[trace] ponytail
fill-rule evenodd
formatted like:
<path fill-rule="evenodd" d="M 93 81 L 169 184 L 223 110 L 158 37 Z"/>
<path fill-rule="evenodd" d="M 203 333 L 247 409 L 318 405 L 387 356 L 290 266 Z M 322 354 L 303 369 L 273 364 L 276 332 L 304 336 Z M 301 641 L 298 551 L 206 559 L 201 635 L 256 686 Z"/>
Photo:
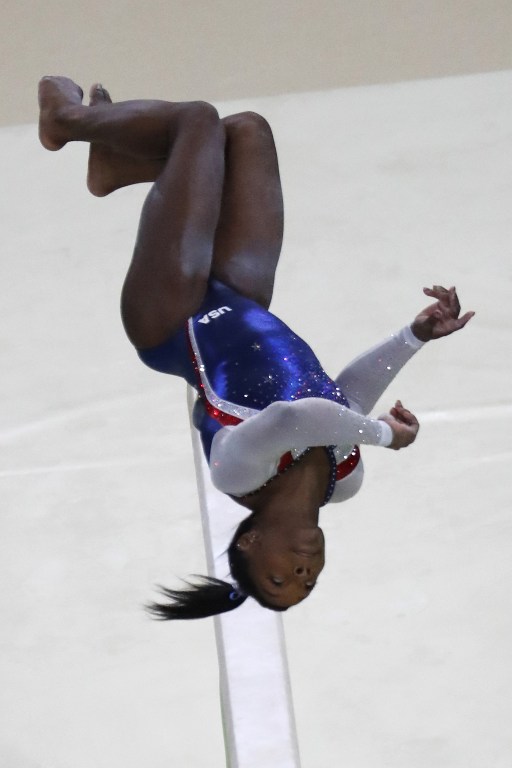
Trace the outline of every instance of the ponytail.
<path fill-rule="evenodd" d="M 173 602 L 169 603 L 154 602 L 148 605 L 147 610 L 153 618 L 161 620 L 190 619 L 198 619 L 231 611 L 238 607 L 246 600 L 247 596 L 238 591 L 234 585 L 212 577 L 200 576 L 195 576 L 196 582 L 185 581 L 189 588 L 182 590 L 176 590 L 163 587 L 159 587 L 160 593 Z"/>

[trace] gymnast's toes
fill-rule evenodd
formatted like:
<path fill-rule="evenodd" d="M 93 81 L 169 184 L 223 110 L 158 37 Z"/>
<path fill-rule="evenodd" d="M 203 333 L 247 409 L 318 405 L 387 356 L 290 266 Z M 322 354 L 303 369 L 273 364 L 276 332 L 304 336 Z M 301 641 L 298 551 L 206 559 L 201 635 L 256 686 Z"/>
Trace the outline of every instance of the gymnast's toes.
<path fill-rule="evenodd" d="M 107 103 L 111 105 L 112 100 L 108 91 L 99 83 L 96 83 L 91 86 L 89 93 L 90 98 L 89 103 L 90 106 L 94 106 Z"/>

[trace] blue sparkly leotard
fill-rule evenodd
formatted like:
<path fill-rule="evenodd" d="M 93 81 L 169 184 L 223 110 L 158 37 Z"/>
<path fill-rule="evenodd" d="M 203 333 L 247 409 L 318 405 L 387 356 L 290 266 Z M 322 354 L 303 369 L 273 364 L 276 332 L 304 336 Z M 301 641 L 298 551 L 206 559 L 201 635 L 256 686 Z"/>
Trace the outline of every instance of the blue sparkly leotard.
<path fill-rule="evenodd" d="M 362 478 L 362 465 L 357 445 L 363 443 L 389 445 L 392 430 L 383 422 L 365 417 L 393 376 L 421 345 L 407 328 L 353 363 L 335 381 L 326 374 L 310 347 L 276 316 L 217 281 L 212 280 L 201 308 L 178 333 L 159 346 L 137 352 L 144 363 L 158 371 L 180 376 L 196 389 L 199 395 L 194 411 L 194 423 L 199 431 L 215 485 L 226 493 L 241 496 L 260 487 L 308 448 L 317 445 L 328 446 L 333 467 L 332 500 L 339 501 L 352 496 L 359 488 Z"/>

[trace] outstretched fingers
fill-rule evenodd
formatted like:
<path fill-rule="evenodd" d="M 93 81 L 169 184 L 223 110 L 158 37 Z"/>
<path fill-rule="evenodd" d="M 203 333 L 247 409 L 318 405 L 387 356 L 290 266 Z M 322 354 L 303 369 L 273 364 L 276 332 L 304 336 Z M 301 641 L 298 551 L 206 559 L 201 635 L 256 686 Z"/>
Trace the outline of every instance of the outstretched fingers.
<path fill-rule="evenodd" d="M 463 328 L 476 313 L 473 311 L 468 311 L 461 317 L 453 321 L 453 330 L 459 330 Z"/>
<path fill-rule="evenodd" d="M 473 311 L 466 312 L 463 316 L 459 317 L 461 309 L 460 302 L 455 287 L 446 288 L 435 284 L 432 288 L 423 288 L 424 294 L 436 300 L 434 304 L 427 307 L 416 317 L 412 327 L 414 333 L 420 340 L 427 341 L 443 337 L 463 328 L 475 314 Z"/>
<path fill-rule="evenodd" d="M 434 298 L 447 310 L 448 310 L 452 317 L 458 317 L 461 308 L 455 286 L 453 286 L 448 289 L 436 284 L 433 288 L 424 288 L 423 291 L 426 295 Z"/>

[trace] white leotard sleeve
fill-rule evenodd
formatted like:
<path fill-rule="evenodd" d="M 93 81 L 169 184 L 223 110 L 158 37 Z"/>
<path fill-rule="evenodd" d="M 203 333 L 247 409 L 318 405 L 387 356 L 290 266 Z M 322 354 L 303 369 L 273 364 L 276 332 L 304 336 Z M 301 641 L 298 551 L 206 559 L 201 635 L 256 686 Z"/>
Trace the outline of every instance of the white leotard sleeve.
<path fill-rule="evenodd" d="M 240 495 L 260 487 L 275 473 L 281 456 L 289 450 L 301 451 L 311 446 L 336 445 L 351 447 L 355 444 L 389 445 L 392 438 L 391 428 L 384 422 L 367 418 L 335 402 L 318 398 L 309 398 L 292 402 L 279 401 L 270 405 L 258 414 L 249 418 L 238 425 L 225 427 L 216 434 L 212 443 L 210 466 L 213 483 L 223 492 Z"/>
<path fill-rule="evenodd" d="M 273 403 L 256 415 L 235 426 L 226 426 L 217 433 L 213 439 L 210 458 L 210 467 L 213 484 L 221 491 L 234 495 L 242 495 L 260 487 L 275 474 L 281 456 L 288 451 L 302 451 L 311 446 L 335 445 L 347 448 L 347 454 L 354 444 L 389 445 L 392 439 L 392 431 L 388 424 L 365 416 L 399 370 L 421 345 L 409 329 L 404 329 L 357 359 L 343 370 L 337 380 L 351 405 L 350 409 L 332 401 L 319 398 L 308 398 L 297 401 Z"/>
<path fill-rule="evenodd" d="M 391 336 L 354 360 L 340 373 L 336 380 L 352 407 L 360 413 L 367 414 L 371 411 L 380 397 L 399 371 L 424 344 L 413 335 L 411 328 L 407 326 Z"/>

